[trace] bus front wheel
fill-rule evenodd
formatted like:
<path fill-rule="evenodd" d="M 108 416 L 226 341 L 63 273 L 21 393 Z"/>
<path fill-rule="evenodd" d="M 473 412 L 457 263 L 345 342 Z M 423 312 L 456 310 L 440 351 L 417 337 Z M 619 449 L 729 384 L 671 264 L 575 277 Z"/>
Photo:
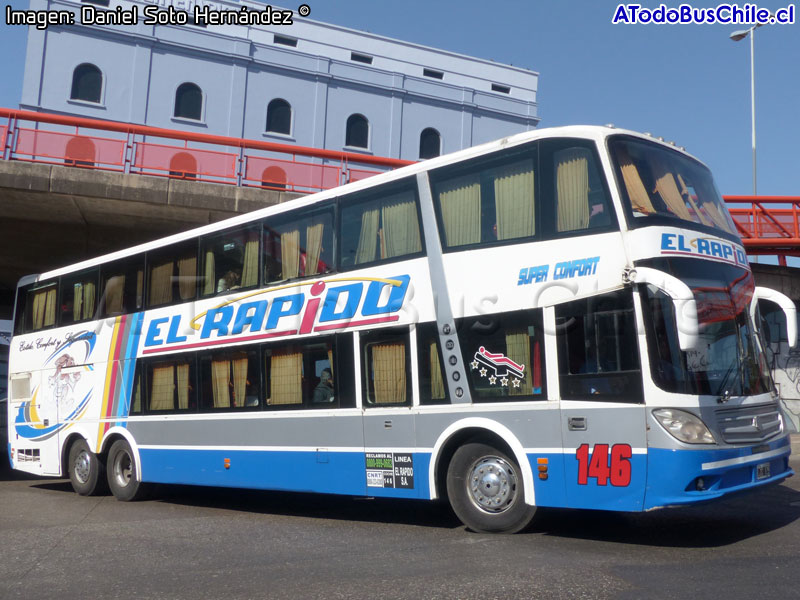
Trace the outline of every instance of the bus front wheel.
<path fill-rule="evenodd" d="M 137 474 L 136 460 L 130 446 L 127 441 L 120 439 L 113 443 L 108 455 L 108 465 L 107 469 L 108 483 L 112 493 L 119 501 L 132 501 L 144 498 L 146 494 L 146 485 L 138 479 Z"/>
<path fill-rule="evenodd" d="M 537 507 L 525 504 L 522 474 L 516 462 L 501 451 L 489 445 L 481 443 L 469 443 L 462 446 L 454 453 L 447 472 L 447 490 L 450 503 L 458 518 L 471 530 L 484 533 L 515 533 L 527 526 L 533 517 Z"/>
<path fill-rule="evenodd" d="M 76 493 L 86 496 L 100 494 L 105 491 L 105 472 L 104 466 L 99 456 L 91 452 L 87 442 L 83 439 L 77 439 L 70 447 L 68 458 L 68 472 L 71 484 Z"/>

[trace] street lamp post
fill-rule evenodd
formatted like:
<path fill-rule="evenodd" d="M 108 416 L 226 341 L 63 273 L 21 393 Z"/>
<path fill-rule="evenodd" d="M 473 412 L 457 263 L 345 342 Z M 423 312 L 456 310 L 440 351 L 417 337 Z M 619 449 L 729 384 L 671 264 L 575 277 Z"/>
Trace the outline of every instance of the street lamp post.
<path fill-rule="evenodd" d="M 751 93 L 752 155 L 752 172 L 753 196 L 757 196 L 757 177 L 756 140 L 755 111 L 755 88 L 754 65 L 754 31 L 762 24 L 757 24 L 746 30 L 736 31 L 730 34 L 730 39 L 737 42 L 743 39 L 749 35 L 750 39 Z"/>

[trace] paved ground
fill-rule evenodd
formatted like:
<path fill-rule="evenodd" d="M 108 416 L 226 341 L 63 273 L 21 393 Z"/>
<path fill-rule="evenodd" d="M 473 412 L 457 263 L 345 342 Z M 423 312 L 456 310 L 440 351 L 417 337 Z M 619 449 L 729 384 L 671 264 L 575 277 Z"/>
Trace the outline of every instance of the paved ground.
<path fill-rule="evenodd" d="M 758 493 L 702 507 L 639 514 L 541 509 L 531 530 L 511 537 L 467 533 L 445 506 L 436 503 L 355 499 L 312 495 L 175 487 L 163 489 L 158 500 L 122 504 L 111 497 L 87 498 L 72 494 L 68 481 L 12 478 L 7 472 L 0 479 L 0 542 L 4 554 L 0 564 L 0 598 L 151 598 L 155 599 L 256 598 L 328 599 L 361 598 L 630 598 L 791 598 L 800 596 L 800 476 Z M 791 462 L 800 471 L 800 457 Z"/>

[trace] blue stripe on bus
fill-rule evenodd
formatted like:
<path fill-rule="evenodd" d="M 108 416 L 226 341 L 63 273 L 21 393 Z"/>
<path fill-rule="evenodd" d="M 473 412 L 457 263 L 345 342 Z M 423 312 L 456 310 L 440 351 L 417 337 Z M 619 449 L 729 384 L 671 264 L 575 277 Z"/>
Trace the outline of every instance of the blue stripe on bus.
<path fill-rule="evenodd" d="M 428 472 L 431 454 L 413 453 L 414 489 L 367 487 L 364 452 L 268 451 L 246 450 L 164 449 L 139 448 L 143 482 L 196 485 L 327 493 L 365 496 L 407 498 L 429 498 Z M 225 469 L 226 459 L 229 459 L 229 468 Z"/>
<path fill-rule="evenodd" d="M 776 483 L 794 474 L 788 463 L 790 451 L 788 436 L 760 447 L 759 454 L 775 450 L 781 450 L 781 454 L 759 460 L 752 446 L 724 449 L 704 449 L 682 450 L 650 449 L 648 455 L 649 474 L 644 509 L 649 509 L 663 506 L 689 504 L 715 499 L 730 493 L 749 490 L 771 483 Z M 745 464 L 726 466 L 703 470 L 703 464 L 740 458 L 749 459 Z M 768 462 L 770 466 L 770 477 L 757 480 L 756 466 Z M 697 490 L 697 477 L 703 478 L 704 490 Z"/>

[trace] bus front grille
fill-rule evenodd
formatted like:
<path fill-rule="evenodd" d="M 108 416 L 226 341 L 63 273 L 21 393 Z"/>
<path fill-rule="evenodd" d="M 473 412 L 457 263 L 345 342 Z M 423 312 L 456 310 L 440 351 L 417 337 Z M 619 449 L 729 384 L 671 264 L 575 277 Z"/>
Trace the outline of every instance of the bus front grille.
<path fill-rule="evenodd" d="M 729 444 L 752 443 L 762 442 L 780 433 L 782 429 L 782 422 L 778 405 L 774 402 L 769 404 L 723 409 L 717 411 L 717 421 L 718 429 L 724 441 Z"/>

